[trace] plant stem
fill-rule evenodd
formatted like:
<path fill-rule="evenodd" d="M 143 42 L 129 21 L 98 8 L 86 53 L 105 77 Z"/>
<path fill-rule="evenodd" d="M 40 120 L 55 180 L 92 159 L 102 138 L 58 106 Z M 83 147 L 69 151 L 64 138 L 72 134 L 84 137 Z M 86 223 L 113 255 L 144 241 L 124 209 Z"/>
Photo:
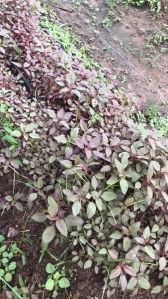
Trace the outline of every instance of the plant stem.
<path fill-rule="evenodd" d="M 23 299 L 14 288 L 13 288 L 1 277 L 0 276 L 0 280 L 8 286 L 12 292 L 13 293 L 20 299 Z"/>

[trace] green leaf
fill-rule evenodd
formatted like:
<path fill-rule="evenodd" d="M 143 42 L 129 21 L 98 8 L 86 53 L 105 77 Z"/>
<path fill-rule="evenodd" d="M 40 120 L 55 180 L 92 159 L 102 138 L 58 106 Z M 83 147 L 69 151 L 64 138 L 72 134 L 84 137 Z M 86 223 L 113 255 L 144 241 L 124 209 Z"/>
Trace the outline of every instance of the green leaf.
<path fill-rule="evenodd" d="M 77 138 L 78 137 L 79 129 L 78 127 L 74 127 L 76 128 L 72 128 L 70 134 L 71 138 Z"/>
<path fill-rule="evenodd" d="M 58 230 L 63 236 L 67 237 L 68 233 L 67 228 L 67 226 L 64 220 L 62 219 L 58 219 L 56 222 L 56 226 Z"/>
<path fill-rule="evenodd" d="M 110 274 L 110 280 L 112 280 L 118 277 L 119 277 L 122 272 L 122 270 L 120 266 L 118 266 L 112 270 Z"/>
<path fill-rule="evenodd" d="M 107 165 L 103 166 L 100 170 L 100 172 L 109 172 L 111 170 L 111 166 L 110 165 Z"/>
<path fill-rule="evenodd" d="M 128 165 L 128 161 L 129 155 L 127 152 L 124 152 L 122 156 L 122 158 L 121 163 L 124 169 L 126 169 Z"/>
<path fill-rule="evenodd" d="M 154 232 L 154 233 L 159 231 L 159 227 L 158 224 L 154 224 L 154 226 L 152 228 L 152 232 Z"/>
<path fill-rule="evenodd" d="M 160 257 L 159 262 L 159 271 L 163 271 L 167 264 L 167 261 L 165 257 Z"/>
<path fill-rule="evenodd" d="M 39 223 L 42 223 L 46 221 L 46 215 L 42 213 L 38 212 L 36 213 L 34 213 L 31 217 L 32 220 Z"/>
<path fill-rule="evenodd" d="M 49 196 L 47 200 L 48 202 L 48 212 L 52 218 L 53 217 L 56 216 L 58 212 L 58 205 L 55 199 L 51 196 Z"/>
<path fill-rule="evenodd" d="M 38 127 L 37 123 L 29 123 L 31 124 L 26 125 L 24 129 L 26 133 L 29 133 Z"/>
<path fill-rule="evenodd" d="M 11 262 L 8 267 L 9 270 L 11 271 L 16 269 L 16 262 Z"/>
<path fill-rule="evenodd" d="M 140 132 L 143 140 L 145 140 L 147 137 L 148 136 L 148 132 L 147 131 L 142 123 L 141 123 L 137 125 L 137 130 L 138 128 Z"/>
<path fill-rule="evenodd" d="M 33 139 L 40 139 L 40 135 L 33 131 L 34 132 L 32 132 L 28 135 Z"/>
<path fill-rule="evenodd" d="M 96 201 L 95 199 L 96 205 L 99 211 L 102 211 L 103 207 L 103 204 L 101 198 L 97 198 Z"/>
<path fill-rule="evenodd" d="M 56 118 L 56 114 L 54 110 L 48 109 L 46 109 L 46 113 L 48 114 L 50 118 L 55 119 Z"/>
<path fill-rule="evenodd" d="M 129 230 L 132 235 L 136 235 L 140 228 L 141 224 L 141 222 L 135 222 L 129 226 Z"/>
<path fill-rule="evenodd" d="M 61 160 L 60 163 L 61 165 L 68 169 L 72 167 L 72 162 L 68 160 Z"/>
<path fill-rule="evenodd" d="M 124 178 L 123 177 L 120 181 L 120 187 L 123 194 L 126 195 L 126 194 L 128 190 L 128 186 L 129 188 L 128 183 L 128 181 Z"/>
<path fill-rule="evenodd" d="M 152 290 L 151 293 L 153 294 L 157 294 L 161 292 L 162 289 L 161 286 L 157 285 L 159 286 L 155 286 Z"/>
<path fill-rule="evenodd" d="M 87 207 L 87 218 L 90 219 L 95 215 L 96 211 L 96 206 L 94 202 L 89 202 L 88 206 Z"/>
<path fill-rule="evenodd" d="M 90 187 L 90 182 L 86 182 L 83 186 L 80 191 L 81 196 L 85 196 L 88 192 Z"/>
<path fill-rule="evenodd" d="M 14 137 L 20 137 L 21 136 L 21 132 L 19 130 L 15 130 L 10 134 Z"/>
<path fill-rule="evenodd" d="M 50 263 L 48 263 L 46 267 L 46 272 L 49 274 L 54 273 L 56 269 L 54 265 Z"/>
<path fill-rule="evenodd" d="M 107 184 L 108 185 L 110 185 L 111 186 L 116 184 L 118 180 L 118 178 L 114 176 L 112 176 L 108 179 Z"/>
<path fill-rule="evenodd" d="M 9 252 L 8 255 L 9 259 L 13 258 L 13 254 L 14 256 L 13 252 Z"/>
<path fill-rule="evenodd" d="M 127 288 L 129 290 L 133 290 L 137 284 L 137 279 L 135 277 L 131 277 L 131 278 L 128 283 Z"/>
<path fill-rule="evenodd" d="M 58 143 L 66 144 L 67 143 L 67 139 L 66 139 L 65 135 L 61 134 L 63 135 L 60 135 L 53 138 L 58 141 Z"/>
<path fill-rule="evenodd" d="M 149 281 L 145 278 L 144 277 L 140 277 L 138 280 L 138 284 L 139 284 L 141 288 L 146 290 L 150 289 L 150 285 Z"/>
<path fill-rule="evenodd" d="M 0 243 L 4 241 L 5 239 L 5 237 L 4 236 L 0 234 Z"/>
<path fill-rule="evenodd" d="M 123 241 L 123 247 L 125 252 L 127 252 L 131 245 L 131 242 L 130 238 L 126 237 L 125 237 Z"/>
<path fill-rule="evenodd" d="M 3 277 L 5 272 L 4 269 L 0 269 L 0 277 Z"/>
<path fill-rule="evenodd" d="M 82 226 L 84 222 L 82 218 L 78 216 L 70 215 L 68 215 L 65 219 L 65 221 L 68 227 L 69 226 Z"/>
<path fill-rule="evenodd" d="M 69 85 L 70 85 L 74 84 L 76 79 L 76 75 L 75 75 L 74 71 L 71 70 L 66 76 L 66 79 Z"/>
<path fill-rule="evenodd" d="M 106 201 L 110 201 L 116 199 L 117 197 L 117 196 L 114 192 L 110 191 L 106 191 L 101 195 L 102 199 L 104 199 Z"/>
<path fill-rule="evenodd" d="M 37 193 L 34 193 L 34 192 L 30 194 L 28 199 L 29 201 L 33 201 L 37 199 Z"/>
<path fill-rule="evenodd" d="M 143 238 L 145 239 L 149 239 L 151 233 L 150 232 L 150 227 L 149 226 L 145 228 L 143 234 Z"/>
<path fill-rule="evenodd" d="M 6 250 L 3 254 L 3 257 L 8 257 L 8 252 Z"/>
<path fill-rule="evenodd" d="M 162 195 L 166 202 L 168 202 L 168 194 L 164 191 L 162 191 Z"/>
<path fill-rule="evenodd" d="M 56 156 L 51 156 L 50 155 L 49 160 L 50 165 L 52 163 L 56 160 Z"/>
<path fill-rule="evenodd" d="M 4 140 L 10 143 L 11 144 L 18 145 L 18 141 L 13 137 L 10 135 L 6 134 L 3 138 L 3 140 Z"/>
<path fill-rule="evenodd" d="M 153 259 L 155 259 L 155 253 L 153 247 L 149 245 L 148 245 L 144 247 L 144 251 Z"/>
<path fill-rule="evenodd" d="M 151 161 L 152 164 L 154 169 L 159 172 L 160 170 L 160 164 L 156 161 Z"/>
<path fill-rule="evenodd" d="M 98 186 L 98 181 L 94 175 L 91 180 L 91 184 L 94 190 L 96 190 Z"/>
<path fill-rule="evenodd" d="M 54 289 L 54 280 L 50 278 L 49 278 L 46 283 L 45 285 L 45 289 L 51 291 Z"/>
<path fill-rule="evenodd" d="M 124 170 L 122 165 L 120 161 L 116 159 L 114 161 L 116 166 L 119 173 L 121 174 L 123 171 Z"/>
<path fill-rule="evenodd" d="M 122 238 L 122 233 L 121 235 L 120 231 L 116 230 L 118 231 L 116 231 L 110 235 L 110 238 L 113 239 L 118 240 Z"/>
<path fill-rule="evenodd" d="M 11 282 L 12 278 L 12 277 L 11 273 L 6 273 L 4 277 L 5 281 L 7 282 Z"/>
<path fill-rule="evenodd" d="M 102 255 L 106 255 L 107 253 L 107 249 L 105 248 L 103 248 L 99 250 L 99 254 Z"/>
<path fill-rule="evenodd" d="M 0 247 L 0 253 L 4 252 L 5 251 L 7 246 L 5 245 L 4 245 Z"/>
<path fill-rule="evenodd" d="M 38 182 L 34 182 L 34 186 L 39 189 L 42 189 L 44 185 L 43 178 L 41 177 L 39 177 L 37 181 Z"/>
<path fill-rule="evenodd" d="M 80 213 L 81 209 L 81 202 L 77 201 L 73 204 L 72 209 L 73 215 L 76 216 Z"/>
<path fill-rule="evenodd" d="M 166 287 L 168 287 L 168 277 L 166 275 L 163 280 L 163 285 Z"/>
<path fill-rule="evenodd" d="M 44 231 L 42 235 L 42 240 L 44 244 L 49 244 L 54 238 L 56 234 L 55 228 L 53 224 L 52 226 L 48 226 Z"/>
<path fill-rule="evenodd" d="M 9 107 L 8 106 L 7 104 L 3 103 L 1 103 L 0 106 L 0 110 L 2 113 L 6 113 L 7 112 Z"/>
<path fill-rule="evenodd" d="M 92 260 L 87 260 L 84 264 L 84 268 L 85 270 L 91 268 L 92 264 Z"/>
<path fill-rule="evenodd" d="M 60 279 L 59 282 L 59 287 L 63 289 L 69 288 L 70 287 L 70 283 L 68 279 L 64 277 Z"/>
<path fill-rule="evenodd" d="M 16 202 L 14 205 L 16 209 L 22 212 L 23 212 L 24 208 L 23 209 L 23 204 L 20 202 Z"/>
<path fill-rule="evenodd" d="M 12 167 L 16 169 L 19 169 L 19 166 L 22 166 L 22 164 L 20 160 L 18 159 L 12 159 L 10 163 L 11 163 Z"/>
<path fill-rule="evenodd" d="M 53 276 L 54 280 L 56 280 L 56 284 L 57 282 L 61 276 L 61 273 L 58 271 L 56 271 Z"/>
<path fill-rule="evenodd" d="M 10 126 L 11 125 L 4 125 L 4 129 L 7 133 L 11 134 L 13 130 L 12 129 Z"/>
<path fill-rule="evenodd" d="M 11 152 L 15 150 L 17 147 L 17 145 L 11 145 L 10 144 L 9 149 Z"/>

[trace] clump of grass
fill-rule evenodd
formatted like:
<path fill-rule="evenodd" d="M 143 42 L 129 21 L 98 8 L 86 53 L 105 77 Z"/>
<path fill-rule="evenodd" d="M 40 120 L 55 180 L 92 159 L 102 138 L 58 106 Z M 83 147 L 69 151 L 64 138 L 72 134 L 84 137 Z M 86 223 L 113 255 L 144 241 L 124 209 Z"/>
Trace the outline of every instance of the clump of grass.
<path fill-rule="evenodd" d="M 151 46 L 151 45 L 156 47 L 159 46 L 159 47 L 165 45 L 166 42 L 168 42 L 168 24 L 165 24 L 163 28 L 163 30 L 159 31 L 152 35 L 150 39 L 148 47 L 149 46 Z"/>
<path fill-rule="evenodd" d="M 149 106 L 144 113 L 138 112 L 137 118 L 138 116 L 138 122 L 145 123 L 158 130 L 159 135 L 163 136 L 168 137 L 168 117 L 167 115 L 163 116 L 160 111 L 160 107 L 156 105 L 149 105 Z"/>
<path fill-rule="evenodd" d="M 168 137 L 168 116 L 163 116 L 161 115 L 159 107 L 155 105 L 151 105 L 147 110 L 146 114 L 149 120 L 150 125 L 158 130 L 161 134 L 162 135 Z"/>
<path fill-rule="evenodd" d="M 137 6 L 141 6 L 146 5 L 150 6 L 151 11 L 157 14 L 159 14 L 161 10 L 162 4 L 160 0 L 126 0 L 128 4 L 129 4 Z"/>
<path fill-rule="evenodd" d="M 10 151 L 14 151 L 19 145 L 19 138 L 21 135 L 19 128 L 14 127 L 14 125 L 10 119 L 8 112 L 9 106 L 5 103 L 2 101 L 0 101 L 0 141 L 2 141 Z"/>

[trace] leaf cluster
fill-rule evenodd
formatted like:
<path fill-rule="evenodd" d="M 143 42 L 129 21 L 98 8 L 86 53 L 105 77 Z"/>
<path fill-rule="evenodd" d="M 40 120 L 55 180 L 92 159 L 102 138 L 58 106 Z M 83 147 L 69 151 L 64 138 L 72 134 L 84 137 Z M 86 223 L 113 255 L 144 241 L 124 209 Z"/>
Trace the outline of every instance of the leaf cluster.
<path fill-rule="evenodd" d="M 13 244 L 9 247 L 5 244 L 5 240 L 4 236 L 0 234 L 0 278 L 2 277 L 7 283 L 11 282 L 13 277 L 15 274 L 16 266 L 16 262 L 13 260 L 15 255 L 17 254 L 17 247 L 15 243 Z"/>
<path fill-rule="evenodd" d="M 48 263 L 46 267 L 46 271 L 48 274 L 48 278 L 45 285 L 45 289 L 53 292 L 53 298 L 56 298 L 58 294 L 59 289 L 66 289 L 70 287 L 70 283 L 69 279 L 65 276 L 65 272 L 64 269 L 63 269 L 59 271 L 57 270 L 57 266 L 51 263 Z"/>

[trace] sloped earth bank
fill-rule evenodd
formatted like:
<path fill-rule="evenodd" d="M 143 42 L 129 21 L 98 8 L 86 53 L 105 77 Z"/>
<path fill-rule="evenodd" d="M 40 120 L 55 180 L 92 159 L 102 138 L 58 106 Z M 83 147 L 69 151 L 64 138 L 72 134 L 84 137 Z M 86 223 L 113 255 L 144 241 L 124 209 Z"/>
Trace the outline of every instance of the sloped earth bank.
<path fill-rule="evenodd" d="M 92 75 L 76 62 L 69 60 L 67 66 L 61 64 L 65 53 L 61 51 L 59 45 L 54 41 L 52 48 L 46 35 L 36 30 L 38 26 L 38 18 L 31 13 L 34 18 L 30 19 L 30 11 L 22 1 L 2 1 L 2 10 L 1 15 L 4 27 L 1 33 L 1 40 L 2 44 L 0 57 L 1 61 L 1 75 L 0 86 L 2 90 L 1 98 L 4 104 L 8 104 L 10 117 L 16 127 L 15 134 L 19 139 L 17 148 L 11 153 L 8 148 L 9 144 L 3 140 L 1 144 L 0 163 L 0 206 L 1 210 L 0 219 L 0 232 L 6 236 L 8 244 L 16 240 L 20 248 L 26 254 L 27 262 L 24 267 L 18 255 L 17 274 L 23 275 L 24 282 L 29 291 L 27 297 L 33 299 L 45 299 L 53 297 L 44 290 L 43 285 L 46 279 L 45 268 L 47 262 L 52 262 L 51 254 L 58 258 L 68 247 L 68 244 L 54 243 L 49 247 L 50 254 L 46 253 L 43 258 L 41 263 L 39 263 L 41 252 L 41 236 L 45 225 L 36 223 L 31 220 L 31 215 L 36 211 L 42 212 L 43 217 L 46 210 L 48 194 L 52 194 L 57 198 L 54 192 L 58 186 L 57 181 L 63 179 L 64 165 L 60 163 L 65 150 L 64 140 L 73 130 L 69 127 L 75 119 L 75 125 L 78 129 L 78 122 L 82 125 L 78 130 L 83 132 L 89 121 L 88 111 L 83 108 L 88 105 L 87 98 L 94 97 L 90 91 L 89 77 L 95 89 L 99 91 L 100 82 L 90 76 Z M 71 98 L 71 93 L 68 88 L 68 101 L 66 96 L 67 89 L 61 94 L 59 87 L 46 92 L 56 100 L 60 99 L 63 104 L 61 109 L 58 102 L 56 111 L 47 108 L 44 102 L 40 103 L 35 99 L 28 99 L 28 94 L 22 84 L 16 81 L 16 74 L 11 71 L 9 60 L 13 61 L 14 59 L 18 62 L 16 66 L 22 69 L 28 68 L 25 73 L 32 82 L 34 87 L 40 86 L 45 96 L 47 80 L 52 78 L 53 72 L 60 84 L 62 78 L 67 83 L 72 68 L 82 82 L 80 70 L 84 71 L 82 75 L 87 79 L 84 86 L 85 95 L 80 100 L 73 97 L 73 102 L 67 103 Z M 71 287 L 68 291 L 68 295 L 64 292 L 59 294 L 58 299 L 105 299 L 107 295 L 103 291 L 104 280 L 101 274 L 97 275 L 91 270 L 84 271 L 71 264 L 71 251 L 67 251 L 65 257 L 69 260 L 66 264 L 67 270 L 72 269 L 73 276 L 71 280 Z M 123 127 L 123 123 L 116 129 L 119 137 L 115 140 L 115 127 L 112 120 L 116 117 L 119 123 L 127 109 L 117 103 L 118 98 L 105 88 L 105 94 L 100 94 L 101 99 L 109 99 L 107 103 L 110 113 L 103 105 L 99 112 L 106 116 L 102 125 L 103 131 L 109 128 L 108 137 L 110 133 L 110 144 L 120 152 L 120 137 L 126 136 L 130 132 L 131 137 L 126 142 L 131 146 L 141 133 L 136 133 L 133 128 L 133 136 L 130 127 Z M 72 143 L 72 162 L 69 156 L 69 152 L 66 152 L 66 159 L 77 165 L 89 168 L 87 155 L 77 145 Z M 155 147 L 159 152 L 158 161 L 164 163 L 166 155 L 164 144 L 159 145 L 159 141 L 148 138 L 151 142 L 149 146 L 153 159 L 155 158 Z M 102 168 L 109 160 L 102 153 L 100 165 L 96 155 L 92 161 L 96 161 L 96 174 L 98 167 Z M 61 198 L 59 209 L 66 214 L 69 208 L 67 201 Z M 140 299 L 148 296 L 150 299 L 157 298 L 162 298 L 162 295 L 151 295 L 146 292 L 134 297 Z M 96 123 L 92 129 L 94 142 L 97 137 L 101 125 Z M 130 295 L 116 294 L 110 297 L 120 299 L 130 298 Z M 62 145 L 57 140 L 60 132 L 65 134 Z M 164 210 L 157 210 L 164 223 Z M 0 293 L 0 299 L 7 299 L 6 294 Z M 34 190 L 35 194 L 34 205 L 31 194 Z M 12 285 L 18 284 L 18 275 Z M 89 181 L 91 170 L 86 171 Z M 110 177 L 102 175 L 105 182 Z M 42 50 L 41 44 L 50 52 Z M 18 159 L 23 159 L 21 168 Z M 73 183 L 69 178 L 68 183 L 73 187 Z M 140 228 L 140 233 L 143 233 L 144 226 Z M 48 160 L 55 155 L 56 160 Z M 154 194 L 158 195 L 158 190 L 154 189 Z M 129 165 L 134 165 L 130 158 Z M 99 92 L 95 95 L 99 100 Z M 104 144 L 100 150 L 104 151 Z M 163 236 L 163 243 L 167 239 Z M 114 174 L 117 169 L 113 167 Z M 110 132 L 113 126 L 114 132 Z M 142 189 L 144 183 L 142 177 Z M 75 115 L 76 109 L 79 114 Z M 96 150 L 100 148 L 97 144 Z M 82 181 L 80 188 L 84 185 Z M 54 87 L 58 87 L 54 82 Z M 146 156 L 148 160 L 148 150 Z M 125 204 L 125 200 L 120 204 Z M 19 48 L 15 47 L 19 44 Z M 142 225 L 146 225 L 143 221 Z"/>
<path fill-rule="evenodd" d="M 84 44 L 89 45 L 95 59 L 104 66 L 110 68 L 113 75 L 118 75 L 122 81 L 122 85 L 129 91 L 134 93 L 141 103 L 146 102 L 159 103 L 168 109 L 168 41 L 160 45 L 158 44 L 154 45 L 150 43 L 150 39 L 157 34 L 164 35 L 164 25 L 168 24 L 168 10 L 165 6 L 165 12 L 162 12 L 159 18 L 154 17 L 149 8 L 135 8 L 113 1 L 98 0 L 96 1 L 58 1 L 46 0 L 49 6 L 56 12 L 62 23 L 71 26 L 75 34 Z M 112 8 L 108 7 L 110 2 L 114 4 Z"/>

